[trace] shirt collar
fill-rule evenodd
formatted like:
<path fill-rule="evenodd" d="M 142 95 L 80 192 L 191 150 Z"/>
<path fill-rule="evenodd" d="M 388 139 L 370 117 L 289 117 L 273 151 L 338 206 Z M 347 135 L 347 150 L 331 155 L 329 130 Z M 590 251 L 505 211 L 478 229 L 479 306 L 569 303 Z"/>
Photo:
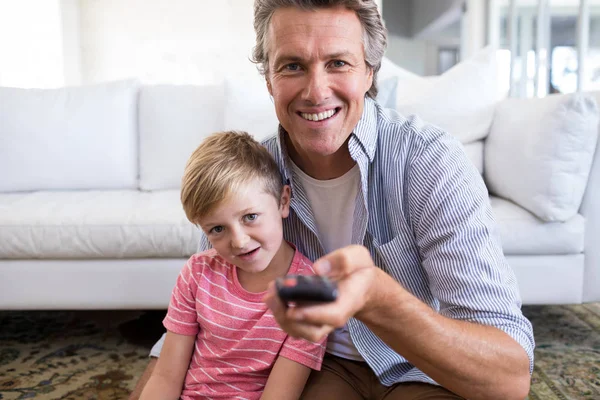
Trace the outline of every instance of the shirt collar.
<path fill-rule="evenodd" d="M 377 129 L 377 119 L 380 106 L 372 99 L 368 97 L 365 97 L 363 113 L 354 130 L 353 135 L 351 135 L 351 141 L 353 136 L 362 147 L 371 162 L 373 161 L 378 138 Z M 355 157 L 351 152 L 352 157 L 357 161 Z"/>

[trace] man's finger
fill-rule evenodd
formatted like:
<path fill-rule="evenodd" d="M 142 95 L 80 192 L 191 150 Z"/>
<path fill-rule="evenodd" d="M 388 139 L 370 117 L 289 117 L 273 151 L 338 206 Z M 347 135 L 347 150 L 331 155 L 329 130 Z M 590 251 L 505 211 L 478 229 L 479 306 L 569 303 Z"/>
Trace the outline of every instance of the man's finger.
<path fill-rule="evenodd" d="M 263 298 L 263 300 L 271 311 L 272 311 L 275 317 L 279 316 L 282 317 L 285 315 L 286 306 L 280 299 L 277 294 L 274 283 L 272 281 L 268 286 L 267 292 Z"/>
<path fill-rule="evenodd" d="M 329 333 L 333 331 L 333 327 L 329 325 L 315 325 L 307 323 L 301 322 L 294 322 L 286 330 L 290 336 L 303 338 L 312 342 L 317 342 L 321 340 L 326 337 Z"/>
<path fill-rule="evenodd" d="M 344 314 L 346 313 L 339 312 L 347 307 L 342 307 L 338 301 L 335 302 L 322 305 L 307 306 L 290 308 L 285 311 L 287 319 L 297 322 L 305 323 L 318 326 L 324 325 L 324 321 L 327 321 L 327 325 L 335 327 L 340 327 L 344 325 L 349 317 Z"/>

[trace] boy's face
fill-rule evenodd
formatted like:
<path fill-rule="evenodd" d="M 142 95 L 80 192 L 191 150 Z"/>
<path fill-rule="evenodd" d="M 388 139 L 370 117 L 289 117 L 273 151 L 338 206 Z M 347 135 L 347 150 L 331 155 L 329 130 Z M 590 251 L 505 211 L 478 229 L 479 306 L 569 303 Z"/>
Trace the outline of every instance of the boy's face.
<path fill-rule="evenodd" d="M 198 222 L 215 250 L 226 260 L 246 272 L 253 273 L 258 273 L 266 270 L 274 258 L 278 259 L 279 252 L 283 241 L 282 218 L 286 218 L 289 213 L 290 189 L 285 186 L 280 200 L 265 191 L 262 182 L 252 181 L 240 188 L 240 190 L 232 194 Z"/>

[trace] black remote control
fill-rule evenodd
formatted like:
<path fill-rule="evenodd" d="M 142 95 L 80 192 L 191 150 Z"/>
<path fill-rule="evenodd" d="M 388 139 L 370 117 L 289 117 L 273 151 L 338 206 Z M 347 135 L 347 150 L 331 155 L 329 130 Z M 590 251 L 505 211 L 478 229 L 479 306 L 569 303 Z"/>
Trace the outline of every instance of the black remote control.
<path fill-rule="evenodd" d="M 286 303 L 315 303 L 332 302 L 337 299 L 337 285 L 328 278 L 319 276 L 291 275 L 287 275 L 284 277 L 277 278 L 275 282 L 277 291 L 280 299 Z"/>

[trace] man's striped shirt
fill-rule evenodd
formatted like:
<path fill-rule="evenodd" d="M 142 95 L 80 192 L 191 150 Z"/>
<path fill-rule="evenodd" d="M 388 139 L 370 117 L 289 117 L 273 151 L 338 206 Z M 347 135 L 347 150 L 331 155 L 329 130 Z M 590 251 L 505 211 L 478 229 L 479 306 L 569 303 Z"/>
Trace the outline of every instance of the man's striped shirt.
<path fill-rule="evenodd" d="M 503 254 L 498 231 L 491 210 L 487 190 L 479 173 L 466 156 L 460 143 L 445 132 L 414 117 L 405 118 L 393 110 L 384 109 L 367 97 L 362 117 L 348 141 L 349 153 L 359 166 L 361 179 L 360 191 L 355 204 L 352 243 L 367 246 L 376 265 L 390 275 L 407 290 L 439 313 L 451 318 L 495 326 L 514 338 L 526 351 L 533 367 L 534 340 L 531 324 L 521 313 L 521 302 L 516 279 Z M 284 138 L 287 134 L 280 126 L 279 135 L 264 141 L 265 145 L 275 158 L 292 190 L 290 215 L 284 222 L 284 238 L 296 245 L 299 251 L 313 261 L 324 255 L 309 202 L 295 175 L 285 148 Z M 394 351 L 358 320 L 350 319 L 347 325 L 354 345 L 385 386 L 407 381 L 434 382 Z"/>

